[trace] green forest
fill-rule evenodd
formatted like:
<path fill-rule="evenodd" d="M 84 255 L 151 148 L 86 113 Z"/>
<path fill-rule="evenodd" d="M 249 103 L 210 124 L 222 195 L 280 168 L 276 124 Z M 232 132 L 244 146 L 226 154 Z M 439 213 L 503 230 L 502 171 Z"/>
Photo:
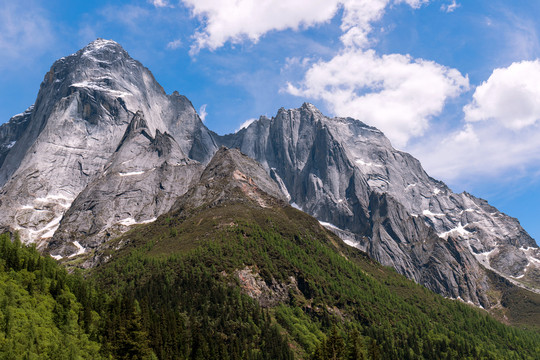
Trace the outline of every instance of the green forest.
<path fill-rule="evenodd" d="M 361 251 L 347 246 L 307 215 L 292 208 L 258 208 L 239 203 L 220 207 L 196 209 L 162 216 L 154 223 L 140 226 L 111 242 L 101 256 L 114 255 L 108 262 L 90 270 L 79 270 L 77 257 L 62 265 L 32 247 L 22 245 L 16 235 L 5 234 L 0 237 L 0 359 L 535 359 L 540 358 L 540 333 L 538 328 L 511 327 L 500 323 L 483 310 L 439 296 L 370 259 Z M 270 287 L 286 289 L 273 305 L 262 305 L 248 294 L 237 273 L 240 269 L 248 269 Z M 119 250 L 114 250 L 120 243 L 125 245 Z"/>

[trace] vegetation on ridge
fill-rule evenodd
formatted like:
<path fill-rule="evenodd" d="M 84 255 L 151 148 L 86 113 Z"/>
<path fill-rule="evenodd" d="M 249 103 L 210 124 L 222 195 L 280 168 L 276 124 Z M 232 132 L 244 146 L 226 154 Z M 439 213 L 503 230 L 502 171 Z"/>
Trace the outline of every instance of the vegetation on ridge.
<path fill-rule="evenodd" d="M 96 272 L 96 280 L 118 293 L 132 294 L 135 298 L 155 304 L 151 290 L 143 295 L 139 289 L 149 289 L 159 283 L 163 291 L 167 290 L 162 279 L 168 279 L 171 291 L 193 291 L 190 286 L 182 287 L 186 280 L 193 278 L 190 268 L 206 274 L 216 282 L 237 289 L 249 290 L 234 273 L 240 269 L 249 268 L 259 275 L 270 288 L 275 282 L 288 287 L 287 297 L 281 304 L 264 310 L 271 322 L 287 339 L 296 357 L 333 358 L 335 342 L 344 344 L 339 353 L 344 358 L 418 359 L 449 358 L 493 359 L 534 358 L 540 354 L 540 337 L 538 333 L 511 328 L 496 321 L 485 312 L 457 301 L 445 299 L 371 260 L 362 252 L 343 244 L 341 240 L 321 227 L 313 218 L 290 207 L 262 208 L 248 203 L 207 207 L 161 217 L 155 223 L 138 228 L 119 239 L 125 245 L 120 256 Z M 173 304 L 180 310 L 187 305 L 182 299 Z M 123 274 L 122 278 L 111 281 L 115 274 Z"/>
<path fill-rule="evenodd" d="M 85 279 L 77 274 L 69 274 L 51 259 L 40 257 L 36 250 L 10 241 L 7 235 L 2 236 L 0 246 L 1 275 L 13 280 L 0 282 L 0 352 L 0 358 L 41 358 L 42 344 L 55 342 L 56 334 L 62 334 L 63 345 L 55 358 L 184 359 L 536 359 L 540 353 L 540 333 L 504 326 L 482 311 L 460 302 L 445 299 L 371 260 L 362 252 L 345 245 L 309 216 L 290 207 L 261 208 L 248 202 L 223 204 L 162 216 L 154 223 L 138 227 L 110 243 L 109 254 L 115 253 L 109 262 L 90 271 Z M 47 311 L 28 305 L 40 297 L 53 304 L 48 308 L 53 325 L 50 334 L 36 336 L 34 348 L 5 326 L 5 304 L 10 302 L 6 290 L 11 282 L 23 295 L 11 304 L 31 318 L 33 312 Z M 254 283 L 243 282 L 237 272 L 244 269 L 262 280 L 259 287 L 280 301 L 264 307 L 248 295 Z M 32 323 L 20 322 L 19 333 L 40 332 Z M 121 250 L 112 250 L 121 243 Z M 33 281 L 26 281 L 31 273 Z"/>

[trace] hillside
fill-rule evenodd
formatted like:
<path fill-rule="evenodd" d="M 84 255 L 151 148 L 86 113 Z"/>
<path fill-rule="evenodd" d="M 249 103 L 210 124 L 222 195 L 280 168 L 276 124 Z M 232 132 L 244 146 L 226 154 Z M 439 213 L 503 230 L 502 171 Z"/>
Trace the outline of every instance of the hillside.
<path fill-rule="evenodd" d="M 216 168 L 211 162 L 201 177 L 200 188 L 209 189 L 205 193 L 192 188 L 177 203 L 177 208 L 151 224 L 141 225 L 119 238 L 110 242 L 102 257 L 110 260 L 92 270 L 92 276 L 110 295 L 137 300 L 140 305 L 143 327 L 147 330 L 151 347 L 160 358 L 228 358 L 258 358 L 268 356 L 268 340 L 277 353 L 267 358 L 327 358 L 351 356 L 388 359 L 425 358 L 499 358 L 503 359 L 534 358 L 540 354 L 540 335 L 536 332 L 509 327 L 498 322 L 484 311 L 457 301 L 445 299 L 370 259 L 360 250 L 347 246 L 336 236 L 321 226 L 317 220 L 260 190 L 258 184 L 265 181 L 256 176 L 237 177 L 239 167 Z M 251 160 L 236 151 L 222 149 L 236 164 Z M 199 199 L 199 206 L 188 206 L 195 196 Z M 118 327 L 113 317 L 107 328 Z M 170 339 L 184 339 L 182 345 Z M 216 199 L 215 194 L 227 194 Z"/>

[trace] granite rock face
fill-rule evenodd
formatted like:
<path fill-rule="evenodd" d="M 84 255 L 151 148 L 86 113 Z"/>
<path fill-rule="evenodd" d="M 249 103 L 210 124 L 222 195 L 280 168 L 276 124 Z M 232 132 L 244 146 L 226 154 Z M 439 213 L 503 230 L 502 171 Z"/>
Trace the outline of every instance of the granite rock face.
<path fill-rule="evenodd" d="M 34 106 L 21 117 L 16 117 L 3 127 L 0 146 L 4 149 L 12 145 L 7 151 L 0 152 L 0 156 L 4 159 L 0 169 L 0 224 L 4 230 L 18 231 L 25 242 L 36 242 L 42 247 L 50 240 L 59 226 L 63 216 L 80 193 L 97 178 L 101 177 L 117 151 L 128 126 L 137 111 L 144 114 L 147 135 L 155 141 L 166 133 L 175 141 L 179 151 L 196 161 L 207 162 L 217 148 L 210 133 L 202 123 L 188 99 L 176 93 L 167 95 L 148 70 L 138 62 L 132 59 L 122 47 L 113 41 L 98 39 L 76 53 L 56 61 L 44 78 Z"/>
<path fill-rule="evenodd" d="M 488 285 L 483 266 L 515 282 L 530 280 L 540 264 L 540 253 L 534 240 L 526 233 L 517 220 L 500 212 L 485 201 L 467 193 L 455 194 L 443 183 L 428 176 L 417 159 L 408 154 L 394 149 L 382 132 L 359 121 L 349 118 L 328 118 L 311 104 L 305 104 L 298 109 L 280 109 L 273 119 L 262 117 L 237 133 L 220 137 L 218 141 L 226 146 L 235 147 L 260 162 L 278 183 L 292 204 L 314 216 L 348 243 L 366 251 L 383 264 L 391 266 L 410 278 L 448 297 L 460 298 L 487 307 L 492 306 L 485 295 Z M 540 288 L 540 283 L 535 282 L 533 286 Z"/>
<path fill-rule="evenodd" d="M 141 112 L 136 112 L 118 147 L 101 174 L 97 175 L 77 197 L 66 212 L 52 240 L 48 245 L 48 252 L 57 258 L 78 254 L 97 248 L 106 241 L 125 231 L 132 225 L 151 222 L 160 215 L 169 211 L 178 197 L 186 192 L 193 179 L 199 177 L 203 167 L 200 163 L 185 156 L 175 139 L 167 133 L 163 134 L 157 129 L 155 136 L 151 136 L 146 122 Z"/>
<path fill-rule="evenodd" d="M 7 123 L 0 125 L 0 169 L 7 155 L 16 144 L 23 135 L 28 125 L 31 118 L 32 113 L 33 109 L 33 104 L 24 112 L 20 114 L 13 116 Z"/>

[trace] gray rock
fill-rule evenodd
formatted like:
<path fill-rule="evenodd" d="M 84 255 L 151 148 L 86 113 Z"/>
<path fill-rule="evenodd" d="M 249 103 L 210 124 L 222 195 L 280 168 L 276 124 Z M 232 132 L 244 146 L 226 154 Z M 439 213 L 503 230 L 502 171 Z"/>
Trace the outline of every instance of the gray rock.
<path fill-rule="evenodd" d="M 292 204 L 314 216 L 339 235 L 348 243 L 367 251 L 370 255 L 385 265 L 393 266 L 401 273 L 442 294 L 489 307 L 485 295 L 488 284 L 482 266 L 491 269 L 515 282 L 522 278 L 530 281 L 526 275 L 539 265 L 540 253 L 534 241 L 521 227 L 518 221 L 500 212 L 485 201 L 467 193 L 455 194 L 443 183 L 428 176 L 417 159 L 408 154 L 394 149 L 382 132 L 359 121 L 349 118 L 327 118 L 311 104 L 303 104 L 301 108 L 289 110 L 281 109 L 273 119 L 263 117 L 237 133 L 217 138 L 219 142 L 230 147 L 235 147 L 260 162 L 280 185 Z"/>
<path fill-rule="evenodd" d="M 0 127 L 0 230 L 19 231 L 23 240 L 45 247 L 55 256 L 71 256 L 100 247 L 104 241 L 128 229 L 132 224 L 150 221 L 172 208 L 182 211 L 199 206 L 211 206 L 234 199 L 251 202 L 258 206 L 271 206 L 274 201 L 286 201 L 314 216 L 348 243 L 366 251 L 375 259 L 439 293 L 487 307 L 491 305 L 486 295 L 490 287 L 484 268 L 491 269 L 515 283 L 540 288 L 540 249 L 515 219 L 503 214 L 483 200 L 466 193 L 455 194 L 443 183 L 428 176 L 414 157 L 393 148 L 382 132 L 352 118 L 328 118 L 309 103 L 297 109 L 280 109 L 274 118 L 263 117 L 235 134 L 218 136 L 205 127 L 188 99 L 176 92 L 168 96 L 149 71 L 113 41 L 98 39 L 76 53 L 56 61 L 42 83 L 34 106 Z M 219 149 L 217 144 L 239 149 L 260 164 L 235 150 Z"/>
<path fill-rule="evenodd" d="M 122 47 L 113 41 L 98 39 L 76 53 L 55 62 L 42 83 L 33 109 L 24 116 L 25 129 L 14 145 L 6 154 L 0 169 L 0 226 L 5 230 L 18 231 L 25 242 L 36 242 L 43 247 L 50 239 L 58 227 L 63 216 L 74 200 L 95 178 L 100 177 L 121 142 L 128 125 L 137 111 L 144 113 L 148 136 L 157 138 L 167 132 L 173 138 L 183 153 L 203 162 L 207 161 L 216 150 L 216 146 L 210 133 L 202 123 L 190 102 L 178 93 L 167 95 L 148 70 L 138 62 L 132 59 Z M 5 128 L 14 129 L 10 122 Z"/>
<path fill-rule="evenodd" d="M 193 178 L 199 178 L 203 165 L 186 157 L 172 136 L 157 130 L 155 136 L 151 136 L 146 122 L 141 112 L 136 112 L 123 137 L 120 144 L 103 171 L 78 195 L 64 216 L 48 247 L 48 251 L 57 258 L 76 255 L 98 248 L 101 244 L 125 231 L 132 225 L 151 222 L 160 215 L 169 211 L 178 197 L 186 192 Z"/>
<path fill-rule="evenodd" d="M 179 198 L 173 208 L 180 212 L 198 208 L 202 206 L 213 207 L 226 202 L 242 202 L 248 200 L 262 207 L 271 207 L 277 201 L 286 204 L 287 200 L 276 183 L 270 177 L 261 165 L 238 150 L 221 147 L 212 158 L 202 173 L 200 177 L 187 192 L 186 194 Z"/>
<path fill-rule="evenodd" d="M 13 116 L 8 122 L 1 125 L 0 128 L 0 169 L 7 155 L 16 144 L 21 137 L 24 133 L 28 125 L 31 118 L 32 111 L 34 106 L 32 105 L 24 112 L 20 114 Z"/>

